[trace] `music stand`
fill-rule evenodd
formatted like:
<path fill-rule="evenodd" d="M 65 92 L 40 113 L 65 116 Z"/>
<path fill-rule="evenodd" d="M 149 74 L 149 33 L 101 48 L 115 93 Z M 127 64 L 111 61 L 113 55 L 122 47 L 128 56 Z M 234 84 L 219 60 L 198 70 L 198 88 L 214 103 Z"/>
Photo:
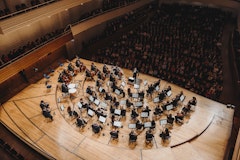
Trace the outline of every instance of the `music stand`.
<path fill-rule="evenodd" d="M 100 115 L 98 120 L 103 123 L 107 122 L 106 121 L 106 117 L 101 116 Z"/>
<path fill-rule="evenodd" d="M 133 105 L 136 107 L 142 107 L 143 105 L 143 103 L 141 102 L 137 102 Z"/>
<path fill-rule="evenodd" d="M 82 103 L 78 102 L 77 105 L 80 110 L 82 107 Z"/>
<path fill-rule="evenodd" d="M 139 89 L 140 87 L 140 85 L 136 84 L 134 84 L 134 88 L 136 89 Z"/>
<path fill-rule="evenodd" d="M 117 89 L 115 89 L 115 93 L 118 95 L 120 95 L 120 91 Z"/>
<path fill-rule="evenodd" d="M 122 126 L 120 121 L 114 121 L 113 126 L 121 128 L 120 127 Z"/>
<path fill-rule="evenodd" d="M 148 116 L 148 112 L 141 112 L 141 117 L 143 118 L 147 118 Z"/>
<path fill-rule="evenodd" d="M 91 102 L 95 101 L 94 100 L 94 99 L 91 95 L 88 97 Z"/>
<path fill-rule="evenodd" d="M 166 106 L 166 110 L 168 111 L 173 109 L 173 104 L 170 104 Z"/>
<path fill-rule="evenodd" d="M 185 98 L 185 96 L 183 95 L 180 96 L 180 101 L 183 102 Z"/>
<path fill-rule="evenodd" d="M 170 89 L 167 93 L 167 96 L 170 97 L 172 93 Z"/>
<path fill-rule="evenodd" d="M 162 119 L 159 121 L 161 126 L 163 126 L 167 124 L 167 119 Z"/>
<path fill-rule="evenodd" d="M 105 109 L 106 109 L 107 105 L 105 102 L 101 102 L 100 105 L 102 107 Z"/>
<path fill-rule="evenodd" d="M 153 100 L 154 103 L 158 103 L 160 101 L 159 97 L 155 97 Z"/>
<path fill-rule="evenodd" d="M 101 102 L 97 99 L 95 99 L 94 102 L 94 104 L 98 106 L 100 103 Z"/>
<path fill-rule="evenodd" d="M 119 109 L 115 109 L 114 112 L 114 114 L 119 115 L 121 115 L 121 110 Z"/>
<path fill-rule="evenodd" d="M 139 97 L 138 93 L 133 93 L 132 96 L 132 98 L 138 98 Z"/>
<path fill-rule="evenodd" d="M 151 122 L 145 122 L 144 124 L 144 128 L 150 128 L 151 126 Z"/>
<path fill-rule="evenodd" d="M 136 124 L 135 123 L 133 124 L 129 124 L 128 127 L 130 129 L 135 129 L 136 128 Z"/>
<path fill-rule="evenodd" d="M 88 109 L 88 115 L 92 117 L 93 117 L 94 113 L 94 111 L 90 109 Z"/>
<path fill-rule="evenodd" d="M 126 105 L 126 100 L 121 100 L 120 103 L 120 105 Z"/>

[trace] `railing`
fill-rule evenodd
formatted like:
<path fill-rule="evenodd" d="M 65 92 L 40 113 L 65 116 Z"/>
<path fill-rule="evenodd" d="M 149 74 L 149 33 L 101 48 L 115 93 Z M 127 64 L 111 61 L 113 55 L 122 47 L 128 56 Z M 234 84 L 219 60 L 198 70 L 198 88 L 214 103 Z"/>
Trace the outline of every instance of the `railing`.
<path fill-rule="evenodd" d="M 56 1 L 60 1 L 58 0 L 49 0 L 49 1 L 33 6 L 29 7 L 25 9 L 23 9 L 19 11 L 14 12 L 0 17 L 0 21 L 1 20 L 12 17 L 19 14 L 24 13 L 31 10 L 41 7 L 50 3 L 52 3 Z"/>
<path fill-rule="evenodd" d="M 71 27 L 85 21 L 93 18 L 106 13 L 110 12 L 114 10 L 119 9 L 132 4 L 137 2 L 138 1 L 140 0 L 135 0 L 135 1 L 128 3 L 124 5 L 113 8 L 99 13 L 88 17 L 81 20 L 72 24 L 67 24 L 65 28 L 63 33 L 52 38 L 37 46 L 26 52 L 7 62 L 2 64 L 0 67 L 0 69 L 1 69 L 6 66 L 17 60 L 22 57 L 28 54 L 42 46 L 43 46 L 53 40 L 67 33 L 68 32 L 70 32 Z M 53 0 L 46 2 L 49 3 L 51 3 L 55 1 L 60 1 L 58 0 Z M 35 6 L 30 8 L 35 8 L 38 6 L 39 8 L 39 5 Z M 47 3 L 42 3 L 44 4 L 41 4 L 41 6 L 45 4 Z M 29 10 L 31 9 L 29 8 L 25 10 Z M 17 11 L 16 13 L 18 13 Z M 13 14 L 15 14 L 14 12 Z M 1 16 L 0 18 L 2 18 Z"/>
<path fill-rule="evenodd" d="M 35 47 L 20 55 L 13 59 L 12 59 L 9 61 L 1 65 L 0 68 L 1 69 L 15 61 L 28 54 L 41 47 L 57 38 L 70 32 L 70 28 L 66 29 L 68 30 L 63 30 L 65 31 L 61 34 L 55 36 L 42 43 Z"/>

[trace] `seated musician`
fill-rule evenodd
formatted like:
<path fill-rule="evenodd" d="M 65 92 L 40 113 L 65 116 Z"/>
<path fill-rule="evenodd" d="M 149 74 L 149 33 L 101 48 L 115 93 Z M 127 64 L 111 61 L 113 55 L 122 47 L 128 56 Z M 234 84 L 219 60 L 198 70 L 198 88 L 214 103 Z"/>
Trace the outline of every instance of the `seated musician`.
<path fill-rule="evenodd" d="M 151 130 L 152 129 L 150 129 L 146 131 L 146 137 L 145 135 L 146 142 L 151 142 L 154 136 Z"/>
<path fill-rule="evenodd" d="M 183 115 L 187 115 L 191 110 L 191 107 L 193 107 L 189 104 L 187 104 L 187 105 L 183 107 L 181 112 Z"/>
<path fill-rule="evenodd" d="M 142 130 L 144 126 L 139 120 L 137 120 L 136 125 L 136 129 L 138 130 Z"/>
<path fill-rule="evenodd" d="M 85 127 L 85 126 L 87 123 L 84 119 L 79 116 L 76 120 L 76 125 L 79 127 Z"/>
<path fill-rule="evenodd" d="M 156 125 L 156 123 L 153 119 L 151 122 L 151 126 L 150 129 L 155 129 Z"/>
<path fill-rule="evenodd" d="M 95 133 L 100 133 L 100 131 L 104 128 L 102 126 L 97 123 L 93 123 L 95 124 L 92 124 L 92 131 Z"/>
<path fill-rule="evenodd" d="M 68 87 L 66 83 L 62 83 L 62 87 L 61 88 L 63 93 L 68 93 Z"/>
<path fill-rule="evenodd" d="M 106 91 L 105 94 L 105 100 L 109 100 L 112 101 L 112 99 L 113 99 L 111 95 L 109 95 Z"/>
<path fill-rule="evenodd" d="M 171 86 L 168 86 L 167 88 L 163 90 L 167 96 L 167 92 L 170 91 L 171 91 Z"/>
<path fill-rule="evenodd" d="M 49 108 L 44 107 L 42 110 L 42 113 L 45 118 L 51 118 L 49 119 L 53 120 L 53 117 L 50 112 L 51 112 Z"/>
<path fill-rule="evenodd" d="M 127 93 L 128 91 L 128 96 L 131 97 L 132 97 L 132 93 L 130 88 L 128 88 Z"/>
<path fill-rule="evenodd" d="M 134 119 L 140 115 L 136 112 L 135 108 L 134 108 L 131 113 L 131 118 Z"/>
<path fill-rule="evenodd" d="M 149 116 L 151 109 L 150 110 L 148 106 L 145 106 L 147 107 L 143 110 L 141 111 L 143 112 L 147 112 L 148 113 L 148 117 Z"/>
<path fill-rule="evenodd" d="M 93 93 L 93 91 L 92 91 L 90 86 L 89 85 L 86 89 L 86 93 L 89 93 L 87 94 L 92 95 Z"/>
<path fill-rule="evenodd" d="M 163 130 L 162 133 L 161 132 L 159 136 L 162 138 L 163 142 L 164 141 L 168 140 L 170 138 L 170 134 L 168 133 L 170 133 L 167 127 L 164 132 Z"/>
<path fill-rule="evenodd" d="M 153 114 L 156 115 L 161 115 L 163 112 L 158 104 L 155 108 L 155 110 Z"/>
<path fill-rule="evenodd" d="M 42 100 L 40 102 L 40 106 L 42 110 L 45 108 L 49 108 L 49 104 L 45 102 Z"/>
<path fill-rule="evenodd" d="M 176 116 L 175 117 L 175 122 L 181 124 L 183 124 L 184 115 L 183 114 L 178 112 Z"/>
<path fill-rule="evenodd" d="M 91 63 L 91 71 L 92 71 L 96 72 L 97 70 L 97 68 L 94 63 Z"/>
<path fill-rule="evenodd" d="M 153 87 L 156 88 L 157 86 L 161 86 L 160 85 L 161 80 L 159 79 L 158 81 L 154 83 Z"/>
<path fill-rule="evenodd" d="M 135 82 L 138 74 L 138 71 L 136 67 L 135 67 L 133 71 L 133 76 Z"/>
<path fill-rule="evenodd" d="M 109 80 L 112 82 L 115 82 L 116 81 L 114 76 L 111 72 Z"/>
<path fill-rule="evenodd" d="M 76 67 L 80 67 L 81 64 L 80 59 L 77 59 L 75 63 Z"/>
<path fill-rule="evenodd" d="M 119 135 L 119 131 L 117 130 L 113 130 L 110 132 L 111 138 L 115 139 L 118 139 Z"/>
<path fill-rule="evenodd" d="M 133 131 L 132 130 L 129 134 L 129 142 L 136 142 L 137 138 L 137 134 Z"/>
<path fill-rule="evenodd" d="M 188 104 L 195 106 L 196 106 L 197 102 L 197 101 L 196 97 L 194 97 L 190 100 L 189 100 Z"/>
<path fill-rule="evenodd" d="M 93 78 L 91 72 L 87 69 L 86 68 L 85 74 L 86 78 L 91 78 L 93 81 Z"/>
<path fill-rule="evenodd" d="M 139 97 L 142 101 L 144 98 L 144 93 L 145 95 L 144 91 L 140 91 L 142 92 L 139 92 Z"/>
<path fill-rule="evenodd" d="M 162 92 L 158 94 L 159 100 L 160 102 L 164 100 L 166 96 L 166 94 L 163 90 Z"/>
<path fill-rule="evenodd" d="M 130 102 L 127 98 L 126 103 L 127 108 L 130 108 L 133 104 L 134 103 Z"/>
<path fill-rule="evenodd" d="M 103 72 L 105 75 L 106 77 L 108 75 L 109 71 L 105 63 L 103 67 Z"/>
<path fill-rule="evenodd" d="M 174 120 L 174 116 L 173 118 L 172 114 L 168 114 L 170 115 L 167 115 L 167 123 L 172 124 L 173 124 Z"/>
<path fill-rule="evenodd" d="M 74 67 L 71 62 L 70 64 L 69 62 L 67 69 L 70 71 L 74 72 Z"/>

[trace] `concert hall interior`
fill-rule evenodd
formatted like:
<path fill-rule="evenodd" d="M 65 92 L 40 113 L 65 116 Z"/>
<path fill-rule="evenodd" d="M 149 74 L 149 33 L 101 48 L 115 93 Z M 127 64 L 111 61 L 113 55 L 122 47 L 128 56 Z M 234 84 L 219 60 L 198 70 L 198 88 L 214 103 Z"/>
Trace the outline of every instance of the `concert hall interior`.
<path fill-rule="evenodd" d="M 196 160 L 240 160 L 240 154 L 240 5 L 239 0 L 129 0 L 0 0 L 0 131 L 0 156 L 2 160 L 51 159 L 63 160 L 67 159 L 94 160 L 160 160 L 164 159 L 173 160 L 183 159 Z"/>

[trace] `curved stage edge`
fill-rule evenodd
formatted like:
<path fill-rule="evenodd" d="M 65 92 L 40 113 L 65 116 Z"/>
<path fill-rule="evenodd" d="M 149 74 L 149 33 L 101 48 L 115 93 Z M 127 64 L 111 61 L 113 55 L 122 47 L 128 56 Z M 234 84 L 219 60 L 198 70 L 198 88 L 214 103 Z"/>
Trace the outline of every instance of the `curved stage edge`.
<path fill-rule="evenodd" d="M 0 113 L 1 121 L 18 135 L 22 139 L 33 145 L 56 159 L 118 159 L 165 159 L 223 159 L 224 154 L 230 134 L 233 115 L 233 110 L 226 108 L 226 105 L 213 101 L 186 90 L 175 85 L 162 80 L 160 87 L 161 90 L 169 85 L 172 87 L 173 97 L 182 90 L 186 96 L 183 105 L 195 95 L 198 101 L 196 109 L 182 126 L 174 126 L 171 132 L 171 141 L 167 144 L 163 144 L 160 137 L 158 136 L 162 128 L 160 125 L 155 129 L 153 145 L 150 147 L 146 147 L 145 142 L 145 131 L 139 135 L 136 146 L 132 148 L 128 144 L 128 134 L 130 131 L 127 127 L 127 122 L 122 124 L 124 127 L 120 129 L 118 143 L 112 142 L 109 133 L 111 129 L 109 125 L 104 126 L 100 136 L 94 135 L 90 127 L 91 122 L 95 121 L 94 117 L 90 120 L 87 126 L 82 130 L 76 127 L 75 120 L 68 116 L 65 109 L 61 111 L 60 104 L 69 105 L 75 105 L 72 101 L 67 98 L 62 102 L 57 101 L 61 94 L 58 87 L 57 79 L 59 73 L 67 64 L 66 62 L 64 66 L 57 68 L 51 77 L 49 82 L 52 86 L 51 90 L 47 90 L 45 86 L 46 79 L 41 80 L 35 84 L 32 84 L 18 94 L 2 105 Z M 54 118 L 52 122 L 42 116 L 39 105 L 41 98 L 50 104 Z M 79 82 L 79 87 L 77 99 L 82 96 L 86 96 L 85 90 L 88 85 L 93 85 L 94 82 L 84 82 L 84 73 L 79 73 L 75 80 Z M 144 80 L 147 79 L 149 83 L 153 83 L 159 79 L 146 75 L 140 73 L 139 77 Z M 122 68 L 125 78 L 131 76 L 131 71 Z M 92 62 L 80 59 L 89 69 Z M 94 63 L 97 67 L 102 68 L 102 64 Z M 129 114 L 128 112 L 125 119 L 128 119 Z"/>

